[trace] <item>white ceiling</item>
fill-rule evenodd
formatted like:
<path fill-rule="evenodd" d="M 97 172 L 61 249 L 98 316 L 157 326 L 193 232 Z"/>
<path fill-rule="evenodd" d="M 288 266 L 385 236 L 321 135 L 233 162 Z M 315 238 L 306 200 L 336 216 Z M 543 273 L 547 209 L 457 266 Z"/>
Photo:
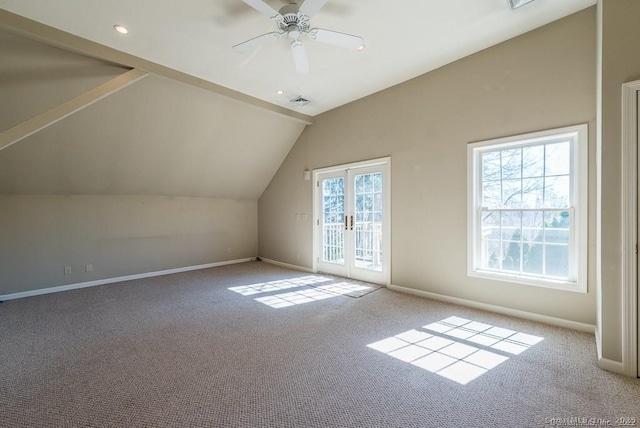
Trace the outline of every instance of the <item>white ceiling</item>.
<path fill-rule="evenodd" d="M 362 36 L 367 46 L 363 52 L 355 52 L 309 40 L 305 42 L 311 70 L 306 76 L 296 73 L 287 40 L 282 38 L 249 54 L 235 53 L 231 47 L 250 38 L 275 30 L 276 24 L 239 0 L 55 0 L 0 0 L 0 8 L 90 40 L 307 115 L 313 116 L 394 85 L 593 5 L 597 0 L 538 0 L 514 11 L 508 9 L 507 0 L 406 0 L 399 2 L 384 0 L 332 0 L 311 20 L 311 26 Z M 288 101 L 299 94 L 312 101 L 305 107 L 292 106 Z M 114 23 L 129 27 L 130 33 L 124 37 L 113 30 Z M 288 2 L 280 0 L 265 0 L 277 10 Z M 276 95 L 276 89 L 284 89 L 285 95 Z"/>

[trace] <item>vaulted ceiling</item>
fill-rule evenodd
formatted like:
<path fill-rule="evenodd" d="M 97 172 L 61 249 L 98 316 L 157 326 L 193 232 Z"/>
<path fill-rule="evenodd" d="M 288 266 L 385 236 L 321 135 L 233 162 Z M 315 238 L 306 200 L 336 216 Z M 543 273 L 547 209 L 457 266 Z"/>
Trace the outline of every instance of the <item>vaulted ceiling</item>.
<path fill-rule="evenodd" d="M 78 36 L 217 84 L 268 102 L 313 116 L 422 74 L 448 63 L 593 5 L 596 0 L 538 0 L 512 11 L 505 0 L 406 0 L 399 2 L 384 0 L 329 0 L 311 20 L 311 26 L 362 36 L 367 49 L 357 52 L 303 38 L 310 64 L 310 72 L 302 75 L 296 72 L 286 36 L 245 54 L 234 53 L 232 46 L 259 35 L 277 30 L 276 24 L 240 0 L 108 0 L 0 0 L 0 8 Z M 293 107 L 288 101 L 299 94 L 312 101 L 305 107 Z M 293 0 L 263 0 L 276 11 Z M 114 24 L 126 25 L 130 32 L 124 36 L 113 31 Z M 275 94 L 278 89 L 284 90 L 283 96 Z"/>
<path fill-rule="evenodd" d="M 233 51 L 230 47 L 252 37 L 275 30 L 274 23 L 240 0 L 192 0 L 186 3 L 169 0 L 55 0 L 0 0 L 0 133 L 135 67 L 150 71 L 149 76 L 6 148 L 0 147 L 0 194 L 76 194 L 165 195 L 249 199 L 258 199 L 311 117 L 404 81 L 594 4 L 595 0 L 537 0 L 517 10 L 510 10 L 504 0 L 408 0 L 403 2 L 330 0 L 313 18 L 312 26 L 363 36 L 367 48 L 361 53 L 305 39 L 311 72 L 302 75 L 295 70 L 287 41 L 280 39 L 243 55 Z M 309 106 L 291 106 L 289 100 L 298 94 L 311 99 Z M 124 24 L 131 30 L 125 37 L 113 31 L 113 24 Z M 285 5 L 281 0 L 265 0 L 275 10 Z"/>
<path fill-rule="evenodd" d="M 0 151 L 0 194 L 168 195 L 246 199 L 258 199 L 305 125 L 288 117 L 183 83 L 153 74 Z M 0 29 L 0 130 L 9 128 L 125 72 L 123 68 L 42 44 Z"/>

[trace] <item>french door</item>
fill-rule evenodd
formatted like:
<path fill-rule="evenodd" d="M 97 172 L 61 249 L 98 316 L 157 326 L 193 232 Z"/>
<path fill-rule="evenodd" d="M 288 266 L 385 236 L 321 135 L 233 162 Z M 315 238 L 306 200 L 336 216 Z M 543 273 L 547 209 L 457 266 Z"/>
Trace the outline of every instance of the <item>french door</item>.
<path fill-rule="evenodd" d="M 314 171 L 315 191 L 314 228 L 314 252 L 315 270 L 355 279 L 387 285 L 390 280 L 390 184 L 389 167 L 390 159 L 386 158 L 378 160 L 346 165 Z"/>

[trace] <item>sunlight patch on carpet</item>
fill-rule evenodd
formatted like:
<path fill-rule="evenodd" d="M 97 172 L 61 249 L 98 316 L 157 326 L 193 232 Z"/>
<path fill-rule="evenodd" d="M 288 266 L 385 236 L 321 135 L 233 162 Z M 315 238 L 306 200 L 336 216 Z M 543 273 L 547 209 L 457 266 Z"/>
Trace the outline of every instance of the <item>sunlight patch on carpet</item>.
<path fill-rule="evenodd" d="M 543 340 L 544 338 L 454 316 L 423 326 L 421 330 L 413 329 L 367 345 L 370 348 L 464 385 L 481 376 L 509 359 L 507 355 L 516 356 Z"/>
<path fill-rule="evenodd" d="M 303 277 L 281 280 L 272 281 L 228 288 L 230 290 L 245 296 L 277 291 L 282 290 L 310 286 L 320 283 L 331 281 L 332 279 L 316 275 L 310 275 Z"/>
<path fill-rule="evenodd" d="M 331 284 L 320 286 L 316 286 L 310 289 L 300 290 L 256 298 L 254 300 L 275 308 L 280 308 L 308 303 L 335 297 L 342 295 L 346 295 L 354 291 L 359 291 L 368 287 L 360 285 L 343 282 L 341 283 Z"/>

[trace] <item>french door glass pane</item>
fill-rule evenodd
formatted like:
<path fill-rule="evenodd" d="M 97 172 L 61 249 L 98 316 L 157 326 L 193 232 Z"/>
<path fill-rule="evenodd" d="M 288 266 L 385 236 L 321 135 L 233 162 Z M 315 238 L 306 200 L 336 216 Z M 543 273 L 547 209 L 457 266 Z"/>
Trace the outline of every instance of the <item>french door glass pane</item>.
<path fill-rule="evenodd" d="M 345 182 L 344 177 L 335 177 L 322 180 L 323 199 L 323 222 L 322 226 L 323 236 L 323 261 L 326 262 L 344 265 L 344 230 L 345 208 L 344 190 Z"/>
<path fill-rule="evenodd" d="M 382 172 L 356 175 L 354 182 L 354 191 L 355 205 L 354 210 L 355 218 L 354 231 L 355 244 L 354 248 L 355 256 L 354 265 L 358 268 L 376 271 L 382 271 L 382 236 L 383 232 L 382 179 Z"/>

